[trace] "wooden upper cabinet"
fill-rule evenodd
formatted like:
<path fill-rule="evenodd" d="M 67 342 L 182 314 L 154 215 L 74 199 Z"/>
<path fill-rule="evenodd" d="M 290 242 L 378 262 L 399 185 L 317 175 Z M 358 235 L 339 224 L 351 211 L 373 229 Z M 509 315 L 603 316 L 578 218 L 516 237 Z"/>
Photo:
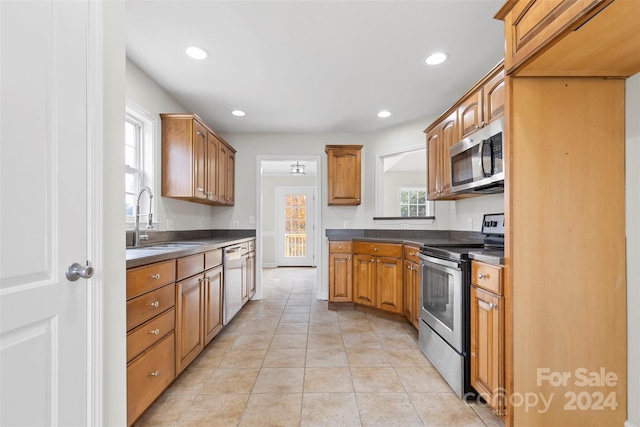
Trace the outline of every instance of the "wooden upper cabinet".
<path fill-rule="evenodd" d="M 468 97 L 461 102 L 458 108 L 459 128 L 460 132 L 459 139 L 460 140 L 468 136 L 480 128 L 484 126 L 483 117 L 482 90 L 477 90 L 469 95 Z"/>
<path fill-rule="evenodd" d="M 324 148 L 328 158 L 328 205 L 340 205 L 344 206 L 361 204 L 361 153 L 362 145 L 328 145 Z"/>
<path fill-rule="evenodd" d="M 221 138 L 212 131 L 197 115 L 189 113 L 181 114 L 161 114 L 162 124 L 162 196 L 214 205 L 232 205 L 234 200 L 228 198 L 229 193 L 233 195 L 235 162 L 229 160 L 229 152 L 235 156 L 235 151 Z M 221 160 L 221 146 L 225 146 L 225 153 Z M 222 178 L 225 180 L 223 185 L 218 181 Z M 224 172 L 219 171 L 224 164 Z"/>
<path fill-rule="evenodd" d="M 439 178 L 441 169 L 440 166 L 440 124 L 427 133 L 427 196 L 428 200 L 435 200 L 439 198 L 440 192 L 440 180 Z"/>
<path fill-rule="evenodd" d="M 546 49 L 559 38 L 577 28 L 614 0 L 508 0 L 498 12 L 495 17 L 505 21 L 505 68 L 509 74 Z M 585 51 L 593 48 L 593 43 L 587 43 L 573 50 L 582 50 L 582 57 Z M 635 19 L 637 27 L 638 18 L 636 13 L 635 18 L 628 17 L 627 19 Z M 634 1 L 623 1 L 618 3 L 638 3 Z M 599 62 L 609 62 L 603 58 Z M 631 38 L 628 32 L 626 37 Z"/>
<path fill-rule="evenodd" d="M 492 122 L 498 118 L 504 115 L 505 103 L 505 77 L 504 68 L 501 68 L 497 73 L 490 77 L 488 81 L 484 85 L 482 90 L 483 96 L 483 121 L 487 124 Z"/>
<path fill-rule="evenodd" d="M 427 134 L 427 196 L 428 200 L 435 200 L 449 197 L 451 193 L 450 159 L 449 148 L 459 140 L 457 118 L 457 111 L 454 111 Z"/>

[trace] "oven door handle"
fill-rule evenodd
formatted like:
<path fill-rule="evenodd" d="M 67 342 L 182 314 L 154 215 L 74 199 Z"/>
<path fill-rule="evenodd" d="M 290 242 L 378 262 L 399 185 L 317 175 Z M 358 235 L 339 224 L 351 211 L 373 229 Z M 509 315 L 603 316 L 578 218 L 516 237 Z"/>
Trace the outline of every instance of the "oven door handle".
<path fill-rule="evenodd" d="M 443 266 L 451 270 L 460 270 L 460 267 L 458 263 L 433 257 L 428 256 L 421 253 L 418 253 L 419 258 L 427 263 L 435 264 L 435 267 L 440 267 L 441 270 Z"/>

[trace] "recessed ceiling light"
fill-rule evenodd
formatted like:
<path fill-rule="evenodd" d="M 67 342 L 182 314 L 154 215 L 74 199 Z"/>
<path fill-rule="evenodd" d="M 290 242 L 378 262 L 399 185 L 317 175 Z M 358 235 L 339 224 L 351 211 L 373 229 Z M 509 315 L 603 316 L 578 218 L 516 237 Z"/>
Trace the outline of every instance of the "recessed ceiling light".
<path fill-rule="evenodd" d="M 386 118 L 390 116 L 392 114 L 389 111 L 385 110 L 378 112 L 378 117 L 382 118 Z"/>
<path fill-rule="evenodd" d="M 202 59 L 206 59 L 208 57 L 208 53 L 205 49 L 195 46 L 191 46 L 186 49 L 186 54 L 192 58 L 202 60 Z"/>
<path fill-rule="evenodd" d="M 233 110 L 232 113 L 235 116 L 240 117 L 245 116 L 246 113 L 244 111 L 240 110 Z"/>
<path fill-rule="evenodd" d="M 447 55 L 445 53 L 437 52 L 427 57 L 427 58 L 425 62 L 429 65 L 437 65 L 442 63 L 447 59 Z"/>

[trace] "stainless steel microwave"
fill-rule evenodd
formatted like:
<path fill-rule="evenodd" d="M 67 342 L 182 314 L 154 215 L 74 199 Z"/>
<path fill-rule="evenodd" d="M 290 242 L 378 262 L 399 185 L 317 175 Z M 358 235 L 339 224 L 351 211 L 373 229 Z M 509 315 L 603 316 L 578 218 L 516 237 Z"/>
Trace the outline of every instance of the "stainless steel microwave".
<path fill-rule="evenodd" d="M 480 130 L 450 147 L 451 192 L 456 193 L 479 193 L 486 194 L 504 192 L 504 160 L 503 155 L 504 149 L 501 122 L 494 126 L 490 125 Z"/>

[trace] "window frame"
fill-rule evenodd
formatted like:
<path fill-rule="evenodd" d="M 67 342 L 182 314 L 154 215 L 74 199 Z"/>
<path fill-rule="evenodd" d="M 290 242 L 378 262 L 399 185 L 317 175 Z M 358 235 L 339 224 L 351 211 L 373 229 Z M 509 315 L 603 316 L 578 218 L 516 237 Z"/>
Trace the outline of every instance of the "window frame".
<path fill-rule="evenodd" d="M 156 192 L 155 178 L 156 150 L 154 149 L 157 140 L 159 119 L 130 100 L 127 100 L 125 106 L 125 126 L 127 121 L 139 127 L 139 138 L 136 156 L 138 157 L 138 164 L 133 166 L 127 165 L 125 159 L 125 222 L 128 228 L 133 228 L 135 221 L 135 217 L 134 212 L 127 214 L 126 209 L 126 199 L 127 195 L 132 195 L 137 196 L 138 192 L 145 186 L 150 187 L 155 196 Z M 128 192 L 126 186 L 127 174 L 138 174 L 138 183 L 137 192 Z M 146 202 L 141 206 L 141 213 L 146 214 L 149 206 Z M 157 198 L 154 197 L 152 201 L 152 211 L 156 212 Z M 125 133 L 125 145 L 126 143 L 126 131 Z"/>
<path fill-rule="evenodd" d="M 433 204 L 428 200 L 426 187 L 420 186 L 402 186 L 398 187 L 397 198 L 397 205 L 398 218 L 417 219 L 421 219 L 435 215 L 432 210 Z M 421 191 L 425 193 L 425 216 L 405 216 L 407 217 L 402 216 L 402 192 L 411 192 L 413 191 Z M 416 203 L 416 206 L 420 206 L 423 204 Z"/>

